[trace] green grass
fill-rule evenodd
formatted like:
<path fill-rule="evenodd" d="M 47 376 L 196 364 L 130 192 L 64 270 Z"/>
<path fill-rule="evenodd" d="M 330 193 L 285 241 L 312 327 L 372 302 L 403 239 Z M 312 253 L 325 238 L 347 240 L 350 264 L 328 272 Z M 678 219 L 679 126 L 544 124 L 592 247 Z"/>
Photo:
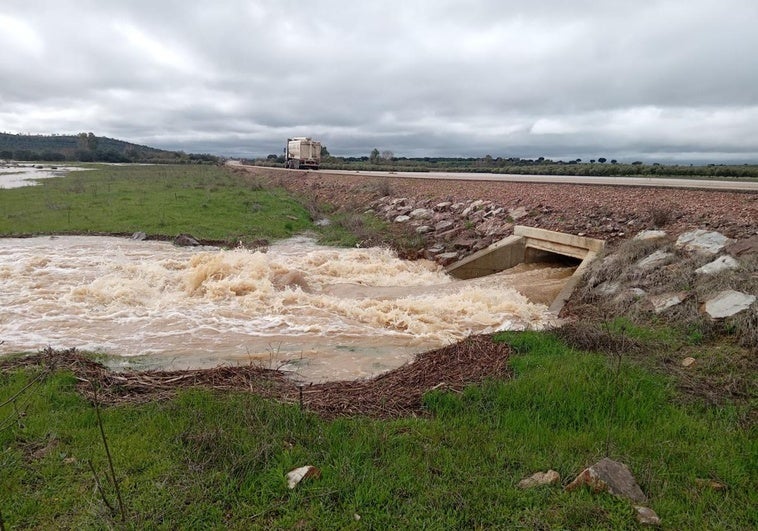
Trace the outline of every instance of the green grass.
<path fill-rule="evenodd" d="M 263 238 L 283 238 L 311 228 L 310 216 L 301 205 L 281 189 L 263 189 L 259 184 L 245 180 L 220 167 L 193 165 L 115 166 L 91 165 L 91 170 L 70 173 L 66 177 L 40 180 L 38 186 L 0 190 L 0 236 L 58 233 L 128 233 L 143 231 L 150 235 L 174 236 L 179 233 L 189 233 L 201 239 L 245 242 Z"/>
<path fill-rule="evenodd" d="M 574 351 L 546 333 L 507 333 L 496 337 L 513 345 L 514 380 L 470 387 L 461 394 L 437 391 L 424 397 L 430 418 L 383 421 L 361 418 L 326 421 L 293 406 L 279 405 L 242 393 L 184 392 L 172 401 L 105 408 L 102 416 L 128 513 L 128 528 L 349 529 L 493 529 L 636 529 L 631 505 L 612 496 L 581 491 L 566 493 L 558 486 L 522 491 L 515 484 L 535 471 L 554 468 L 565 482 L 607 453 L 629 465 L 667 529 L 750 529 L 758 526 L 754 507 L 758 505 L 756 433 L 740 426 L 734 408 L 675 403 L 671 380 L 623 362 L 617 378 L 614 364 L 603 355 Z M 92 460 L 103 481 L 107 465 L 93 407 L 75 393 L 73 376 L 57 373 L 20 396 L 21 427 L 10 404 L 0 409 L 0 510 L 9 527 L 64 528 L 99 528 L 117 525 L 118 518 L 108 513 L 97 492 L 86 460 Z M 34 378 L 33 370 L 0 375 L 0 404 Z M 307 463 L 321 468 L 322 478 L 306 480 L 294 490 L 286 489 L 285 473 Z M 697 478 L 718 480 L 728 485 L 726 492 L 697 486 Z M 110 500 L 115 503 L 112 487 L 105 487 Z"/>

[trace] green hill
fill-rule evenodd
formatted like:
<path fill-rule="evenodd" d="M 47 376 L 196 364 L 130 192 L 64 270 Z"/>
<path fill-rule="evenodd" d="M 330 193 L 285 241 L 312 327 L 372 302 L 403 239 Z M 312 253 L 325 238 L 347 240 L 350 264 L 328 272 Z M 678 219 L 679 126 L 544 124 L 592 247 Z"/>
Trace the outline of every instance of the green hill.
<path fill-rule="evenodd" d="M 81 133 L 77 135 L 29 135 L 0 133 L 0 159 L 28 161 L 71 161 L 94 162 L 148 162 L 152 163 L 217 162 L 217 157 L 204 154 L 199 155 L 180 152 L 163 150 L 106 137 L 99 137 L 91 133 Z"/>

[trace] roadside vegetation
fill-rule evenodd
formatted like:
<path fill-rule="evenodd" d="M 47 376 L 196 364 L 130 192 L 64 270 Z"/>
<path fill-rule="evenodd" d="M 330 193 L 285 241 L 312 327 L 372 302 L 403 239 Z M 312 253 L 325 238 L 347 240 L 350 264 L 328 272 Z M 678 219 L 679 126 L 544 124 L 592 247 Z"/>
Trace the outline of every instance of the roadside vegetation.
<path fill-rule="evenodd" d="M 605 455 L 627 462 L 668 529 L 747 529 L 756 527 L 755 438 L 740 425 L 740 410 L 732 406 L 717 408 L 677 403 L 670 380 L 624 361 L 619 368 L 605 355 L 572 350 L 550 333 L 505 333 L 493 339 L 511 344 L 514 378 L 472 386 L 459 394 L 435 390 L 424 397 L 426 417 L 382 420 L 360 417 L 325 420 L 294 405 L 279 405 L 247 393 L 188 390 L 167 401 L 101 408 L 102 423 L 122 497 L 127 528 L 161 527 L 176 528 L 219 527 L 257 529 L 431 528 L 636 529 L 631 505 L 608 494 L 593 495 L 590 491 L 565 492 L 559 485 L 523 490 L 515 487 L 519 480 L 538 470 L 556 469 L 565 484 L 585 467 Z M 121 518 L 94 406 L 77 393 L 75 377 L 66 373 L 45 374 L 28 369 L 0 374 L 2 468 L 0 509 L 8 527 L 100 528 L 118 525 Z M 304 464 L 318 466 L 321 477 L 306 479 L 292 491 L 286 487 L 285 473 Z"/>
<path fill-rule="evenodd" d="M 631 504 L 609 494 L 562 489 L 585 467 L 606 456 L 628 465 L 667 529 L 753 529 L 758 527 L 758 461 L 754 352 L 740 344 L 751 324 L 722 330 L 699 323 L 644 319 L 624 308 L 602 308 L 590 322 L 552 332 L 497 333 L 489 340 L 510 345 L 509 374 L 455 391 L 436 389 L 424 394 L 418 415 L 380 419 L 365 415 L 324 417 L 296 403 L 280 403 L 249 392 L 212 390 L 208 386 L 179 390 L 149 402 L 108 405 L 81 393 L 82 382 L 69 370 L 0 362 L 0 520 L 8 528 L 124 528 L 349 529 L 373 528 L 484 529 L 638 529 Z M 318 220 L 330 220 L 320 230 L 328 241 L 349 246 L 368 242 L 387 228 L 370 216 L 296 200 L 282 190 L 213 166 L 99 166 L 61 178 L 44 180 L 36 187 L 0 190 L 0 235 L 130 233 L 142 230 L 154 238 L 189 233 L 200 239 L 232 243 L 285 237 L 318 227 Z M 516 484 L 536 471 L 558 470 L 561 484 L 522 490 Z M 321 472 L 289 490 L 285 474 L 303 465 L 315 465 Z M 679 361 L 688 354 L 699 360 L 693 371 L 682 371 Z"/>

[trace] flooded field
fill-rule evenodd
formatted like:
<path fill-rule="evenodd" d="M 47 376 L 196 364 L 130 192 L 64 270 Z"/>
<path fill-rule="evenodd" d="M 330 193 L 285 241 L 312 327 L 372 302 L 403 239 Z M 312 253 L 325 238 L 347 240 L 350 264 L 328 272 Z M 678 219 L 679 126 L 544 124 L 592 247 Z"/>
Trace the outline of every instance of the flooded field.
<path fill-rule="evenodd" d="M 525 264 L 496 275 L 465 281 L 453 280 L 436 265 L 425 261 L 407 262 L 385 249 L 346 249 L 322 247 L 303 237 L 272 245 L 267 252 L 205 248 L 180 248 L 164 242 L 141 242 L 118 238 L 85 236 L 0 239 L 0 342 L 0 354 L 36 350 L 48 346 L 98 351 L 116 356 L 113 366 L 187 368 L 253 363 L 289 371 L 307 382 L 372 376 L 407 362 L 416 353 L 448 344 L 471 334 L 506 329 L 542 328 L 554 320 L 544 304 L 531 302 L 519 292 L 549 303 L 574 270 L 570 267 Z"/>
<path fill-rule="evenodd" d="M 86 170 L 86 168 L 63 166 L 51 166 L 33 165 L 0 165 L 0 189 L 16 188 L 24 186 L 30 186 L 35 185 L 37 180 L 54 177 L 60 177 L 64 176 L 71 171 L 79 171 Z"/>

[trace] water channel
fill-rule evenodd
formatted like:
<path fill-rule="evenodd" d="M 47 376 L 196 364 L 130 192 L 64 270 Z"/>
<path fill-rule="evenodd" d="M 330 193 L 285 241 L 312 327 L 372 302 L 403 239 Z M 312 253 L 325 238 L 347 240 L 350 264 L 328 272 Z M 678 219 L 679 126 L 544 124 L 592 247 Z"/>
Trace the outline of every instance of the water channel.
<path fill-rule="evenodd" d="M 499 274 L 471 280 L 455 280 L 430 261 L 402 261 L 385 248 L 351 249 L 321 247 L 308 238 L 295 238 L 272 245 L 266 252 L 242 249 L 182 248 L 165 242 L 141 241 L 112 237 L 43 237 L 0 240 L 0 354 L 37 350 L 47 346 L 96 351 L 112 355 L 112 367 L 162 368 L 190 368 L 253 363 L 289 371 L 304 382 L 368 377 L 408 362 L 414 354 L 454 342 L 468 335 L 506 329 L 543 328 L 555 320 L 545 305 L 556 295 L 575 268 L 557 265 L 525 264 Z"/>

